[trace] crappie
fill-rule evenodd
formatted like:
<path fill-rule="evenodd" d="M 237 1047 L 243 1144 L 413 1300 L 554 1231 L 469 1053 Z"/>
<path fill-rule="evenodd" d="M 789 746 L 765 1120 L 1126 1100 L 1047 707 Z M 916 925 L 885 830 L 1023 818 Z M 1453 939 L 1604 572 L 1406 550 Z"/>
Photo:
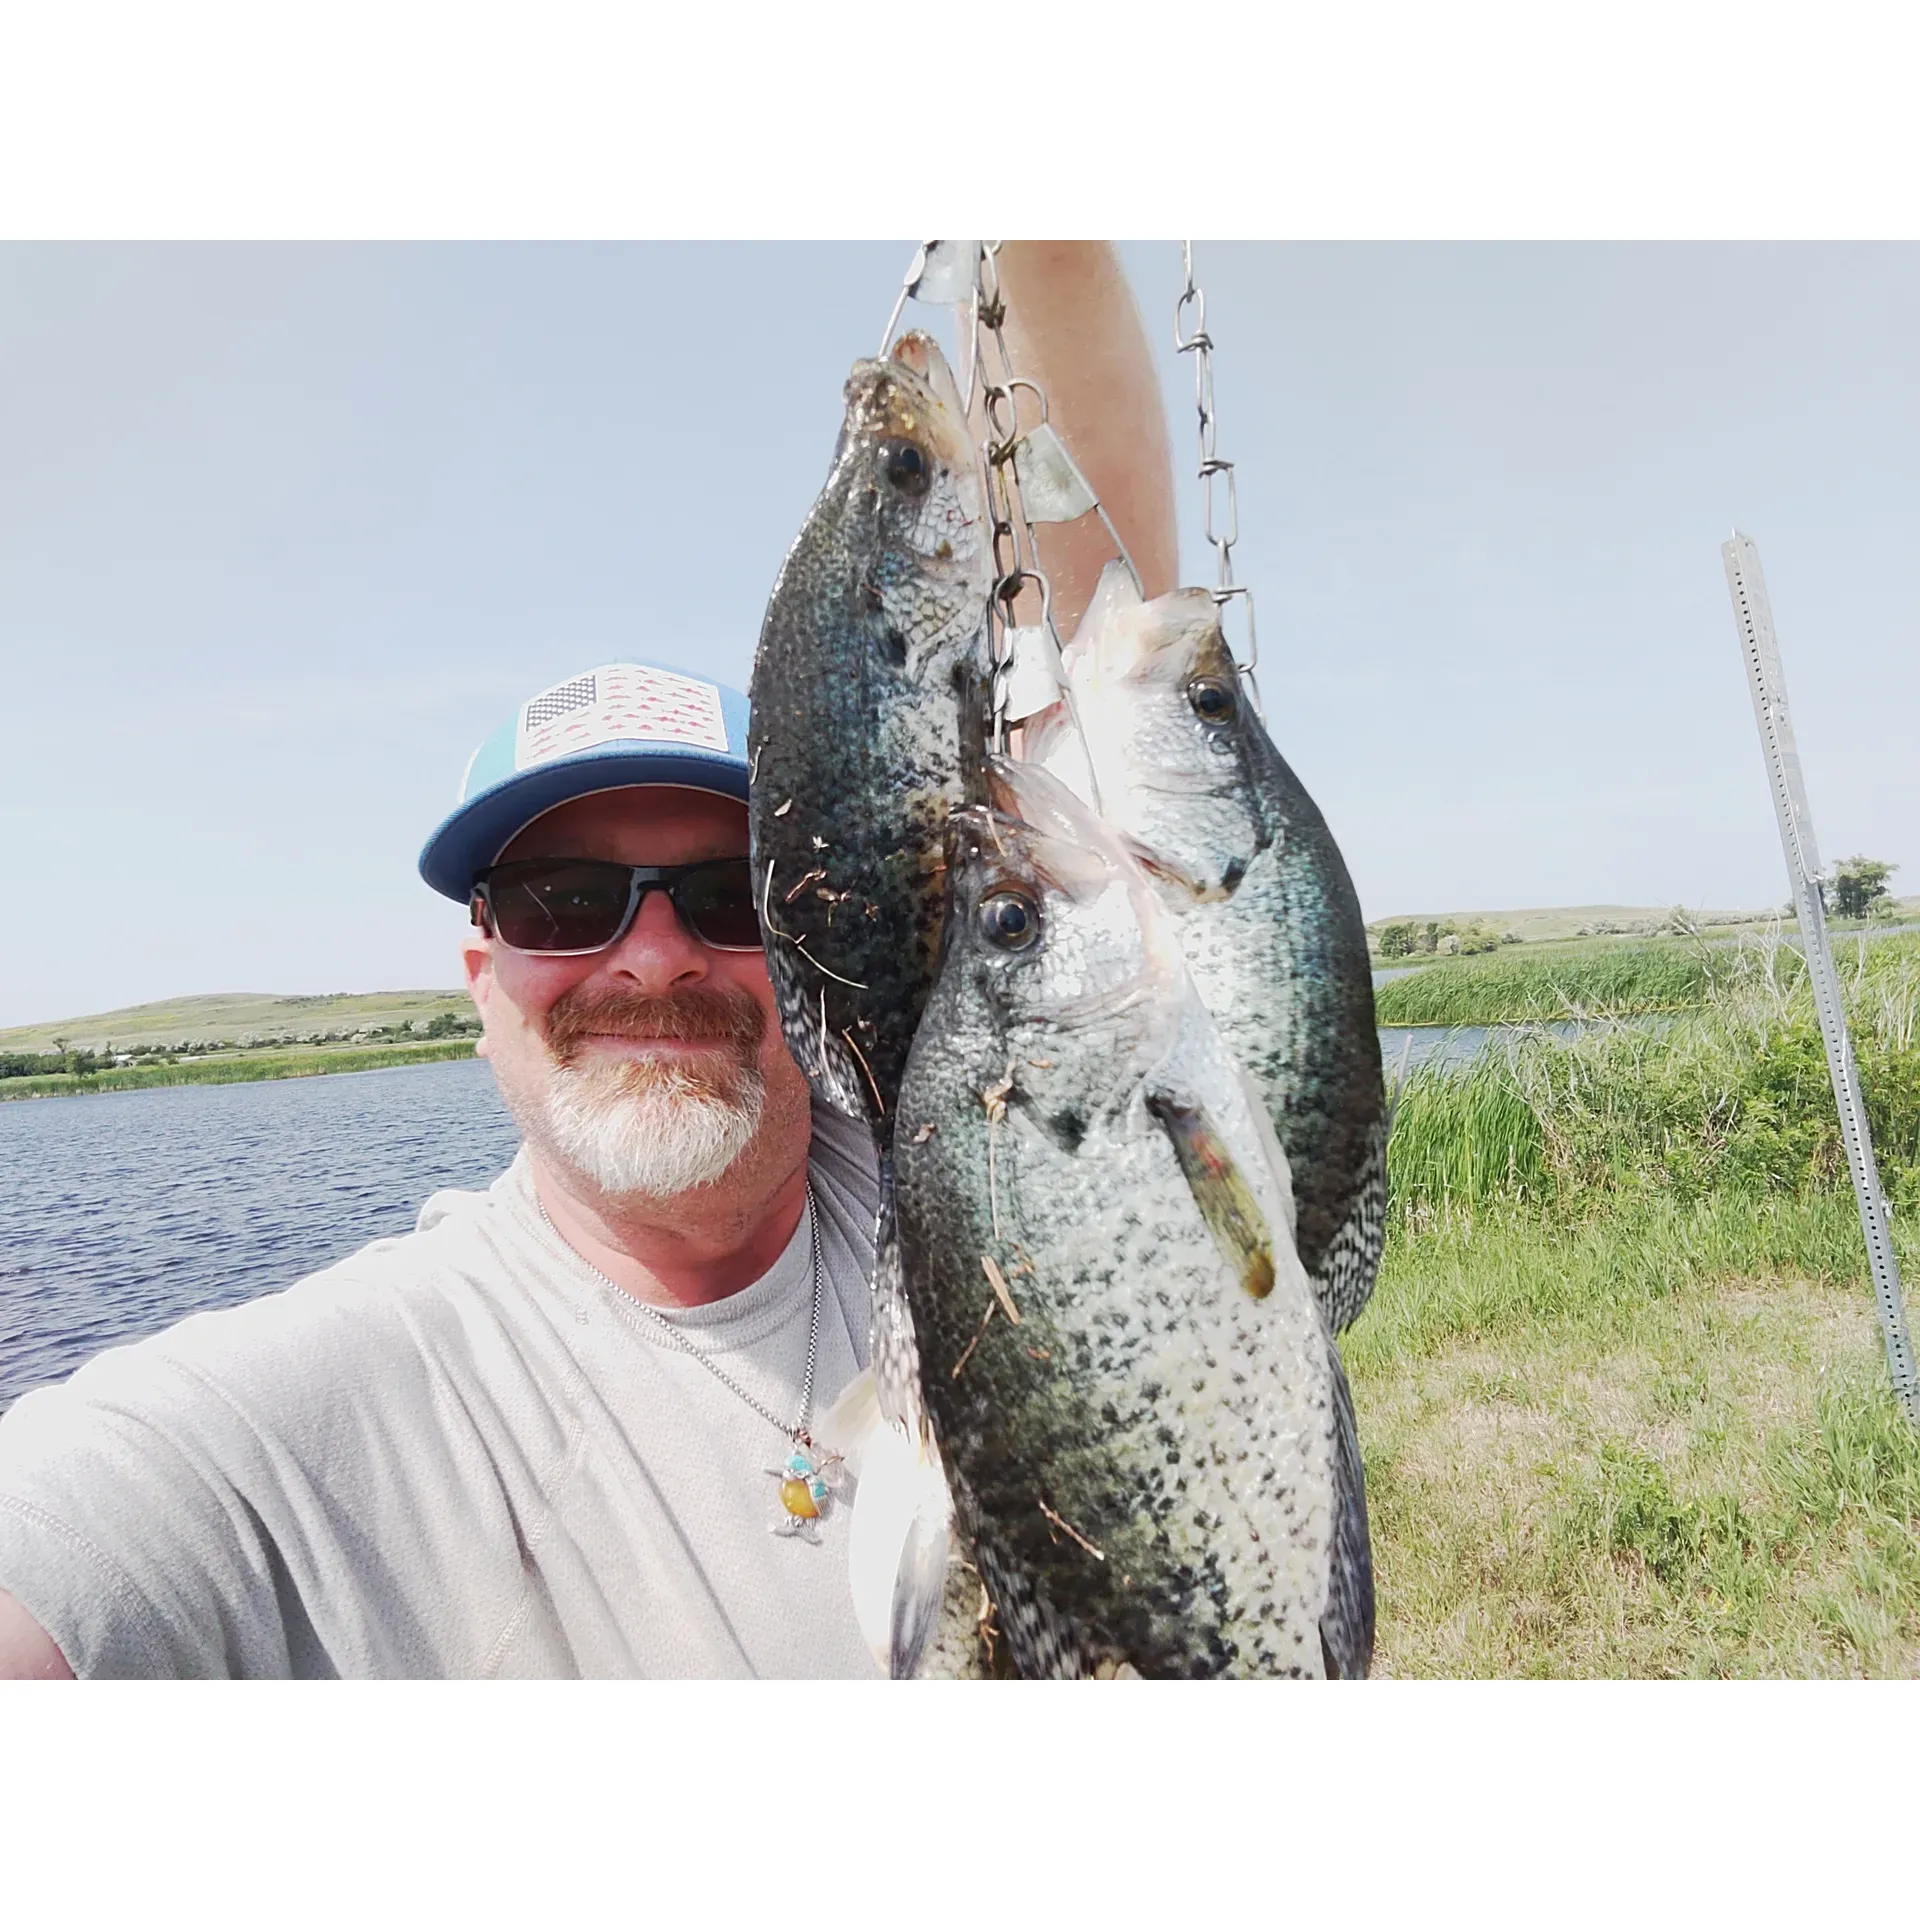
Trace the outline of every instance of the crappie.
<path fill-rule="evenodd" d="M 906 333 L 886 359 L 857 362 L 847 383 L 845 420 L 829 475 L 778 575 L 762 627 L 750 685 L 751 852 L 767 930 L 767 960 L 788 1047 L 821 1098 L 883 1133 L 935 968 L 944 903 L 942 851 L 946 813 L 977 789 L 982 753 L 989 559 L 978 470 L 958 392 L 939 348 L 926 334 Z"/>
<path fill-rule="evenodd" d="M 1091 757 L 1102 814 L 1136 843 L 1173 909 L 1186 965 L 1224 1040 L 1253 1075 L 1293 1173 L 1299 1254 L 1336 1329 L 1350 1326 L 1371 1293 L 1384 1233 L 1388 1118 L 1364 925 L 1347 868 L 1317 806 L 1281 757 L 1243 691 L 1210 594 L 1186 588 L 1143 603 L 1124 565 L 1110 565 L 1064 657 L 1082 739 L 1060 706 L 1027 730 L 1027 754 L 1089 799 L 1086 755 Z"/>
<path fill-rule="evenodd" d="M 1292 1243 L 1287 1171 L 1260 1103 L 1187 980 L 1170 917 L 1113 833 L 1038 769 L 994 761 L 988 781 L 999 812 L 968 808 L 952 818 L 947 948 L 900 1093 L 896 1180 L 903 1279 L 918 1336 L 921 1389 L 954 1494 L 961 1536 L 986 1584 L 1015 1667 L 1027 1677 L 1135 1672 L 1145 1677 L 1364 1674 L 1372 1651 L 1373 1588 L 1359 1455 L 1341 1361 Z"/>

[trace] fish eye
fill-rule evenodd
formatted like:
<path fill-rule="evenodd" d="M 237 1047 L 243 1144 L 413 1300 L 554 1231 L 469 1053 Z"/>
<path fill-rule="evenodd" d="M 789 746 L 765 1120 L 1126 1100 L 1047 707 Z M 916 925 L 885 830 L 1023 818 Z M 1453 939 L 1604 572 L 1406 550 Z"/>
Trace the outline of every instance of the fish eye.
<path fill-rule="evenodd" d="M 1238 707 L 1237 697 L 1233 689 L 1221 680 L 1213 678 L 1198 678 L 1188 684 L 1187 695 L 1191 708 L 1202 721 L 1210 725 L 1224 725 L 1235 717 Z"/>
<path fill-rule="evenodd" d="M 986 895 L 977 911 L 981 933 L 991 944 L 1009 951 L 1024 951 L 1038 940 L 1040 929 L 1039 913 L 1033 903 L 1020 894 L 1012 891 L 1002 891 Z"/>
<path fill-rule="evenodd" d="M 893 439 L 882 444 L 881 451 L 882 469 L 888 482 L 901 494 L 916 497 L 927 492 L 931 478 L 931 465 L 922 449 L 911 440 Z"/>

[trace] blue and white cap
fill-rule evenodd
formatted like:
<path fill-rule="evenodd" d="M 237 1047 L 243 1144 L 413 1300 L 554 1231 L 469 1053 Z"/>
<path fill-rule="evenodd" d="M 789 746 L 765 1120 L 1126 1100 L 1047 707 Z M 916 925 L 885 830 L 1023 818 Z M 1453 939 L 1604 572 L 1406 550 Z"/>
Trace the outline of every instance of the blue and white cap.
<path fill-rule="evenodd" d="M 711 680 L 648 663 L 615 662 L 578 674 L 532 697 L 475 751 L 462 778 L 457 807 L 434 832 L 420 855 L 419 872 L 433 889 L 464 904 L 474 881 L 527 824 L 558 805 L 589 793 L 631 786 L 674 785 L 704 789 L 746 801 L 748 701 L 741 693 Z"/>

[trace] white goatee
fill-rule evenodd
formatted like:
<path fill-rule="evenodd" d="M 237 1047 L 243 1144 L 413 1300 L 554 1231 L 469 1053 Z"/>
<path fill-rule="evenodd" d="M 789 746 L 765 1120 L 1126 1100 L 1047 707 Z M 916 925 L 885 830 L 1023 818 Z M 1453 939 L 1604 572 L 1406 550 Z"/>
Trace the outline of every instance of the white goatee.
<path fill-rule="evenodd" d="M 721 1179 L 753 1138 L 763 1113 L 764 1079 L 756 1067 L 739 1063 L 723 1074 L 694 1075 L 649 1062 L 621 1061 L 560 1067 L 550 1075 L 543 1130 L 557 1158 L 609 1194 L 667 1198 Z"/>

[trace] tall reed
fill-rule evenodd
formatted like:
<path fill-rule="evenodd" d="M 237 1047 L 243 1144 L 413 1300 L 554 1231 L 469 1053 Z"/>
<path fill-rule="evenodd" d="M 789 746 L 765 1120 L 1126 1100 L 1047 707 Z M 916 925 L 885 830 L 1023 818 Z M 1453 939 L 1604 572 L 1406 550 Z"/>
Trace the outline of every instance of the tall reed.
<path fill-rule="evenodd" d="M 1401 1087 L 1388 1154 L 1395 1209 L 1407 1226 L 1507 1196 L 1537 1200 L 1564 1214 L 1580 1214 L 1604 1196 L 1658 1190 L 1684 1201 L 1726 1192 L 1781 1196 L 1836 1190 L 1847 1178 L 1831 1085 L 1803 965 L 1797 950 L 1777 940 L 1750 941 L 1730 951 L 1706 982 L 1704 1004 L 1652 1028 L 1608 1021 L 1571 1040 L 1526 1029 L 1491 1043 L 1466 1069 L 1429 1062 Z M 1843 992 L 1883 1179 L 1896 1209 L 1920 1202 L 1920 955 L 1915 943 L 1887 941 L 1884 953 L 1862 944 L 1843 971 Z"/>

